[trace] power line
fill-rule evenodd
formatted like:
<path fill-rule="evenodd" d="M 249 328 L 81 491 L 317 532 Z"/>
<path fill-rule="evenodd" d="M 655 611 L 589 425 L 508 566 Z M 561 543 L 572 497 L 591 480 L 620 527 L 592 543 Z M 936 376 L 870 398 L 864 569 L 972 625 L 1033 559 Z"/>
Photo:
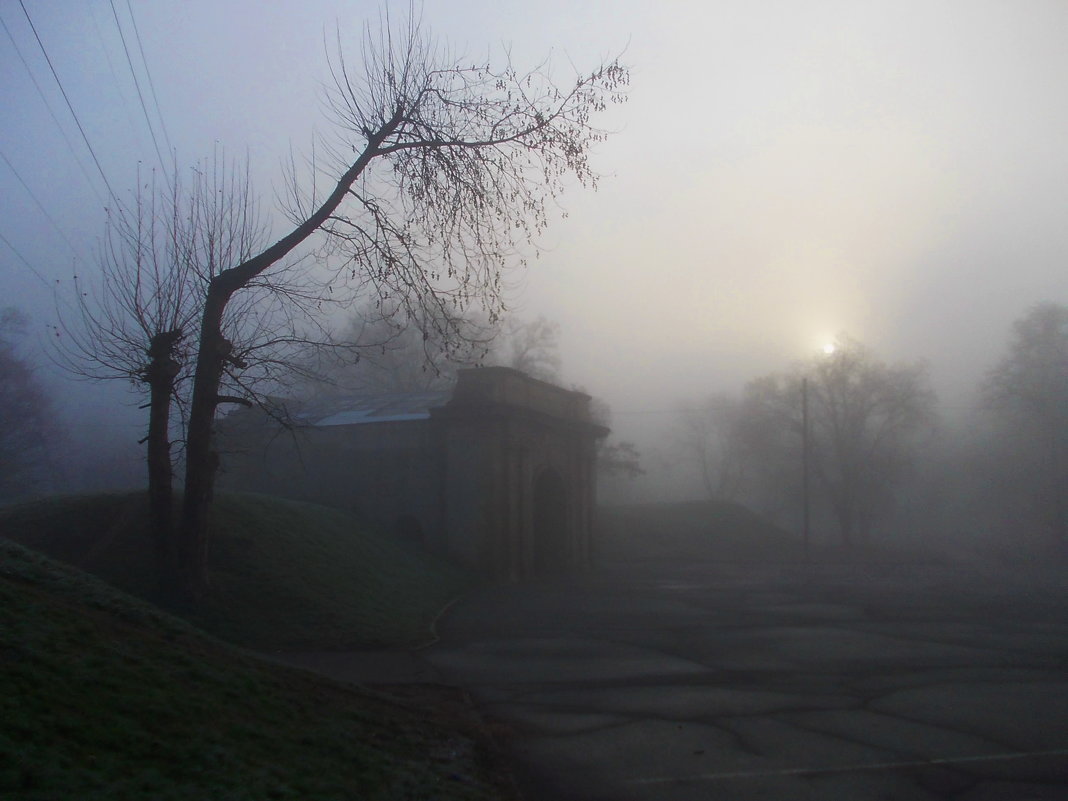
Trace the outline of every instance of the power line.
<path fill-rule="evenodd" d="M 114 0 L 109 0 L 110 5 L 126 58 L 148 129 L 162 169 L 166 175 L 167 170 L 149 114 L 144 99 L 140 84 L 134 68 L 123 30 L 115 7 Z"/>
<path fill-rule="evenodd" d="M 0 16 L 0 23 L 8 37 L 19 59 L 23 65 L 44 105 L 67 145 L 70 152 L 86 180 L 90 188 L 102 206 L 107 205 L 90 176 L 85 166 L 80 158 L 64 127 L 59 121 L 46 96 L 36 79 L 34 74 L 5 21 Z"/>
<path fill-rule="evenodd" d="M 121 101 L 128 125 L 129 130 L 134 130 L 136 125 L 123 90 L 123 84 L 114 65 L 110 55 L 111 48 L 107 43 L 96 13 L 90 8 L 87 16 L 92 22 L 94 31 L 107 64 L 109 73 L 115 86 L 116 91 Z"/>
<path fill-rule="evenodd" d="M 0 232 L 0 239 L 44 285 L 50 289 L 54 289 L 53 285 L 48 281 L 18 249 Z"/>
<path fill-rule="evenodd" d="M 30 16 L 23 0 L 19 0 L 20 5 L 57 84 L 71 114 L 101 176 L 108 190 L 110 197 L 117 200 L 118 197 L 111 186 L 81 123 L 65 90 L 53 64 Z"/>
<path fill-rule="evenodd" d="M 45 278 L 40 272 L 13 243 L 0 232 L 0 242 L 7 246 L 22 263 L 45 287 L 52 291 L 54 296 L 58 302 L 62 301 L 63 305 L 69 309 L 73 308 L 70 300 L 61 296 L 58 291 L 60 284 L 60 280 L 55 278 L 52 282 Z"/>
<path fill-rule="evenodd" d="M 173 149 L 163 117 L 160 108 L 154 84 L 144 51 L 142 42 L 130 0 L 127 0 L 127 8 L 132 23 L 142 62 L 149 85 L 157 116 L 167 147 L 169 153 L 173 153 Z"/>
<path fill-rule="evenodd" d="M 70 247 L 75 257 L 79 256 L 78 250 L 64 231 L 50 214 L 18 171 L 4 153 L 0 150 L 0 157 L 12 172 L 36 204 L 39 209 L 45 217 Z"/>

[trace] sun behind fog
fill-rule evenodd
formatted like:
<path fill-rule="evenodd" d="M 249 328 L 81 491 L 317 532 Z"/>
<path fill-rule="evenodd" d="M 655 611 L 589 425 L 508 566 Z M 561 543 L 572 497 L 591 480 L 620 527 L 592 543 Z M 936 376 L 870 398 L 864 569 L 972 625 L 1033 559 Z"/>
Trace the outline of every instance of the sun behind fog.
<path fill-rule="evenodd" d="M 836 349 L 835 343 L 829 342 L 822 346 L 822 352 L 826 355 L 830 355 L 834 353 Z"/>

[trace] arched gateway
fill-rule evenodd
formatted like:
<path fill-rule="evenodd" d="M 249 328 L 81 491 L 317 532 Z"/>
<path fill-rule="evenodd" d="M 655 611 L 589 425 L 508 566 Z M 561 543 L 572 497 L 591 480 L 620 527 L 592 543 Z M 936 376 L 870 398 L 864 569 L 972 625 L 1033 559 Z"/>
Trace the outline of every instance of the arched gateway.
<path fill-rule="evenodd" d="M 596 440 L 609 432 L 589 419 L 589 396 L 537 380 L 511 368 L 489 367 L 460 371 L 454 391 L 333 398 L 305 406 L 294 414 L 300 424 L 296 436 L 280 436 L 268 419 L 252 411 L 239 411 L 220 421 L 219 434 L 224 471 L 219 480 L 229 488 L 264 492 L 351 509 L 383 531 L 397 531 L 398 520 L 417 521 L 424 546 L 497 578 L 516 578 L 584 567 L 589 563 L 594 509 L 594 461 Z"/>

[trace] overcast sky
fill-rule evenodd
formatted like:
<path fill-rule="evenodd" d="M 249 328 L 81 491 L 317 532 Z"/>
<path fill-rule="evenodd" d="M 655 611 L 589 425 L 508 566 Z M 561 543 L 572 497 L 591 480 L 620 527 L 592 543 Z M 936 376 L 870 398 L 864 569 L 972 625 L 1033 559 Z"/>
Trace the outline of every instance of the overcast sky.
<path fill-rule="evenodd" d="M 893 2 L 582 2 L 575 0 L 425 0 L 424 22 L 457 52 L 478 56 L 508 48 L 521 67 L 550 54 L 564 75 L 570 62 L 584 70 L 619 52 L 632 69 L 631 101 L 603 121 L 618 131 L 594 158 L 605 178 L 598 193 L 571 192 L 563 201 L 571 216 L 553 225 L 543 243 L 548 251 L 516 279 L 515 302 L 522 316 L 546 315 L 562 324 L 566 378 L 610 400 L 623 427 L 627 412 L 670 408 L 680 399 L 739 387 L 749 378 L 786 368 L 844 330 L 891 360 L 927 359 L 943 396 L 956 403 L 999 355 L 1011 321 L 1037 301 L 1068 302 L 1068 3 L 1031 1 Z M 378 15 L 378 3 L 331 0 L 131 0 L 22 0 L 106 177 L 119 195 L 132 190 L 137 163 L 158 163 L 112 10 L 119 18 L 161 150 L 175 149 L 182 165 L 210 154 L 216 144 L 252 158 L 259 194 L 268 206 L 282 183 L 281 160 L 310 153 L 313 136 L 327 130 L 319 85 L 328 76 L 323 42 L 337 29 L 355 52 L 362 23 Z M 41 322 L 53 316 L 52 284 L 92 269 L 94 239 L 102 232 L 104 184 L 18 0 L 2 0 L 0 132 L 0 303 L 20 305 Z M 152 82 L 149 88 L 138 47 L 143 47 Z"/>

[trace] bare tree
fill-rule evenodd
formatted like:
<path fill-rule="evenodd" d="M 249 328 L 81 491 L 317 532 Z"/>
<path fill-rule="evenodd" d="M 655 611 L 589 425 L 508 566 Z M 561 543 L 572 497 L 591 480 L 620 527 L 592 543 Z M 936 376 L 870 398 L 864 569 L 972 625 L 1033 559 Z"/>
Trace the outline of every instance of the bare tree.
<path fill-rule="evenodd" d="M 101 273 L 96 287 L 75 276 L 77 319 L 61 313 L 57 330 L 60 361 L 75 373 L 89 378 L 123 380 L 147 396 L 149 418 L 146 438 L 150 516 L 159 586 L 164 592 L 174 584 L 172 548 L 172 509 L 171 410 L 183 379 L 188 376 L 188 336 L 196 314 L 197 279 L 182 207 L 183 190 L 176 174 L 169 188 L 156 183 L 158 176 L 154 171 L 147 186 L 140 181 L 131 207 L 116 203 L 109 210 L 108 225 L 97 255 Z"/>
<path fill-rule="evenodd" d="M 1007 446 L 1001 460 L 1010 464 L 1017 496 L 1024 500 L 1022 517 L 1036 517 L 1062 547 L 1068 544 L 1068 306 L 1044 302 L 1033 307 L 1014 324 L 1006 355 L 989 375 L 984 388 L 986 402 L 997 414 L 1001 422 L 1002 438 Z"/>
<path fill-rule="evenodd" d="M 887 512 L 895 487 L 909 465 L 919 435 L 933 418 L 934 395 L 929 387 L 924 368 L 919 365 L 885 365 L 857 341 L 841 335 L 832 354 L 821 354 L 788 375 L 763 377 L 746 388 L 747 439 L 754 452 L 765 481 L 788 488 L 795 499 L 799 493 L 802 438 L 807 436 L 810 446 L 810 461 L 819 498 L 828 505 L 846 547 L 865 541 L 879 517 Z M 803 393 L 807 393 L 808 431 L 804 431 L 802 418 Z"/>
<path fill-rule="evenodd" d="M 791 517 L 803 504 L 803 493 L 801 468 L 802 440 L 801 367 L 795 373 L 773 374 L 752 380 L 745 387 L 731 436 L 739 440 L 744 454 L 746 480 L 741 493 L 745 503 L 773 518 Z"/>
<path fill-rule="evenodd" d="M 527 321 L 513 317 L 503 317 L 492 323 L 478 310 L 469 311 L 466 316 L 440 321 L 424 330 L 392 303 L 372 303 L 356 308 L 338 338 L 334 355 L 303 388 L 302 395 L 318 395 L 336 393 L 368 394 L 418 392 L 449 389 L 455 381 L 457 369 L 489 365 L 512 367 L 540 380 L 555 382 L 560 381 L 559 325 L 542 317 Z"/>
<path fill-rule="evenodd" d="M 334 62 L 331 110 L 339 127 L 339 138 L 329 155 L 335 169 L 328 195 L 302 194 L 294 183 L 288 210 L 294 228 L 271 246 L 211 275 L 202 306 L 186 444 L 186 474 L 179 556 L 185 587 L 194 597 L 204 584 L 207 526 L 218 460 L 212 446 L 212 429 L 224 376 L 232 364 L 233 347 L 223 328 L 231 302 L 271 271 L 275 286 L 287 286 L 287 275 L 274 267 L 317 234 L 337 268 L 328 289 L 348 283 L 350 295 L 365 286 L 382 302 L 393 302 L 421 330 L 443 324 L 446 339 L 460 335 L 453 323 L 471 306 L 481 306 L 495 323 L 502 306 L 501 271 L 542 232 L 569 176 L 588 187 L 597 181 L 588 160 L 591 147 L 606 136 L 590 122 L 593 114 L 623 99 L 628 72 L 615 60 L 561 85 L 554 81 L 547 64 L 528 72 L 452 58 L 422 31 L 416 18 L 394 28 L 388 20 L 377 30 L 368 28 L 361 71 L 354 74 L 340 52 Z"/>
<path fill-rule="evenodd" d="M 680 416 L 680 442 L 682 450 L 690 456 L 696 464 L 705 490 L 710 499 L 724 501 L 740 501 L 748 472 L 746 425 L 747 421 L 741 399 L 717 393 L 698 404 L 682 408 Z"/>
<path fill-rule="evenodd" d="M 490 350 L 487 361 L 519 370 L 537 379 L 550 382 L 560 381 L 561 358 L 559 351 L 559 324 L 543 316 L 531 320 L 523 320 L 511 317 L 504 320 Z"/>
<path fill-rule="evenodd" d="M 173 593 L 177 587 L 172 521 L 173 493 L 173 441 L 181 438 L 181 429 L 172 417 L 172 408 L 186 409 L 196 322 L 207 283 L 221 265 L 245 258 L 262 244 L 264 230 L 252 199 L 247 169 L 228 164 L 221 153 L 193 167 L 187 179 L 176 169 L 166 177 L 154 172 L 145 183 L 140 182 L 130 205 L 116 201 L 109 210 L 108 225 L 98 253 L 99 275 L 95 284 L 75 277 L 75 315 L 59 314 L 57 354 L 62 365 L 78 375 L 92 379 L 128 381 L 135 390 L 146 395 L 149 418 L 146 436 L 150 515 L 160 590 Z M 257 344 L 256 322 L 262 324 L 263 310 L 243 321 L 248 341 Z"/>
<path fill-rule="evenodd" d="M 50 447 L 58 429 L 48 395 L 34 373 L 31 363 L 19 353 L 18 341 L 25 333 L 26 318 L 15 308 L 0 309 L 0 501 L 6 501 L 35 491 L 39 492 L 49 484 L 51 469 Z"/>
<path fill-rule="evenodd" d="M 928 383 L 925 369 L 920 365 L 886 365 L 856 341 L 840 336 L 833 353 L 815 359 L 809 377 L 813 462 L 817 478 L 834 512 L 845 545 L 866 540 L 873 525 L 893 498 L 892 491 L 911 461 L 916 435 L 933 419 L 934 395 Z"/>
<path fill-rule="evenodd" d="M 364 304 L 352 313 L 339 335 L 331 355 L 298 391 L 301 395 L 406 393 L 448 389 L 453 383 L 457 369 L 480 365 L 492 347 L 500 329 L 475 315 L 422 329 L 392 304 Z M 447 329 L 450 333 L 448 340 L 444 338 Z"/>
<path fill-rule="evenodd" d="M 596 440 L 596 467 L 600 476 L 621 478 L 633 481 L 646 473 L 641 464 L 641 454 L 634 442 L 627 440 L 617 440 L 610 435 Z M 592 422 L 607 429 L 611 428 L 612 413 L 609 404 L 601 398 L 592 397 L 590 404 L 590 415 Z M 572 388 L 584 391 L 579 387 Z"/>

